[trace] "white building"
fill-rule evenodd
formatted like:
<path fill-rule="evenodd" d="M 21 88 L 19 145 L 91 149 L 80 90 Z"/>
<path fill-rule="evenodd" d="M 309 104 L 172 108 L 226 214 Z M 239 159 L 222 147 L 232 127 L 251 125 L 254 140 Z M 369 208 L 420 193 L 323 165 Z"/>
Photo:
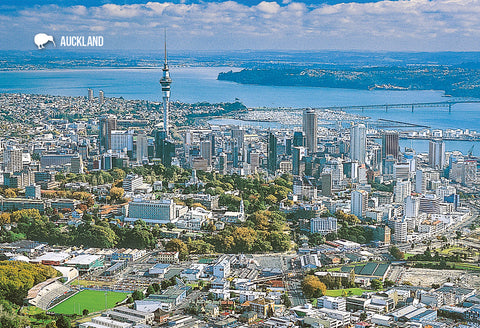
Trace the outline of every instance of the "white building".
<path fill-rule="evenodd" d="M 358 161 L 359 164 L 365 164 L 366 146 L 367 137 L 366 136 L 366 128 L 364 124 L 356 124 L 351 127 L 350 132 L 351 143 L 350 144 L 350 157 L 352 161 Z"/>
<path fill-rule="evenodd" d="M 127 175 L 126 175 L 123 181 L 123 188 L 125 192 L 134 192 L 137 188 L 141 188 L 143 185 L 143 177 L 135 174 L 129 174 Z"/>
<path fill-rule="evenodd" d="M 407 180 L 403 181 L 397 180 L 396 184 L 394 188 L 394 201 L 397 203 L 403 203 L 405 199 L 406 198 L 411 195 L 411 182 Z"/>
<path fill-rule="evenodd" d="M 351 214 L 355 214 L 358 218 L 362 218 L 365 217 L 366 211 L 368 204 L 368 194 L 366 191 L 362 190 L 354 190 L 351 194 Z"/>
<path fill-rule="evenodd" d="M 319 233 L 323 235 L 326 235 L 332 232 L 337 232 L 337 218 L 335 217 L 321 217 L 317 218 L 312 218 L 310 221 L 310 232 L 313 233 Z"/>
<path fill-rule="evenodd" d="M 134 130 L 129 130 L 125 131 L 121 130 L 112 130 L 110 135 L 111 139 L 111 147 L 112 151 L 122 151 L 126 149 L 128 151 L 133 151 L 133 140 Z"/>
<path fill-rule="evenodd" d="M 408 226 L 407 222 L 404 220 L 399 220 L 394 222 L 394 234 L 393 238 L 395 243 L 403 243 L 407 242 L 407 237 L 408 229 L 407 231 Z"/>
<path fill-rule="evenodd" d="M 129 203 L 125 220 L 127 222 L 133 222 L 139 219 L 143 220 L 148 224 L 160 224 L 158 225 L 169 223 L 175 221 L 175 205 L 172 199 L 154 200 L 144 200 L 138 199 Z"/>

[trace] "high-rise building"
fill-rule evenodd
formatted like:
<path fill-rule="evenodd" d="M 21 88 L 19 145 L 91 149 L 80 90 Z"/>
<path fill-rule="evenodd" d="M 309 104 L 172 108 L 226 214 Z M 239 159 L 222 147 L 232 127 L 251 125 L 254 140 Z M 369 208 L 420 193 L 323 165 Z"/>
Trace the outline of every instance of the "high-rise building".
<path fill-rule="evenodd" d="M 93 101 L 94 99 L 94 93 L 92 89 L 88 88 L 87 91 L 88 99 L 89 101 Z"/>
<path fill-rule="evenodd" d="M 268 138 L 268 151 L 267 164 L 267 168 L 270 173 L 275 173 L 275 172 L 277 168 L 277 138 L 272 131 L 271 133 L 270 131 Z"/>
<path fill-rule="evenodd" d="M 26 186 L 25 189 L 25 197 L 29 199 L 41 199 L 41 186 L 36 184 L 31 184 L 33 185 Z"/>
<path fill-rule="evenodd" d="M 10 172 L 10 173 L 22 171 L 23 167 L 23 161 L 22 156 L 23 152 L 22 149 L 18 148 L 14 146 L 8 146 L 4 151 L 3 155 L 3 159 L 4 167 L 5 172 Z"/>
<path fill-rule="evenodd" d="M 310 154 L 317 152 L 317 140 L 318 120 L 317 115 L 314 109 L 306 109 L 303 113 L 303 131 L 306 137 L 306 146 Z"/>
<path fill-rule="evenodd" d="M 352 161 L 358 161 L 359 164 L 365 164 L 366 148 L 366 144 L 367 140 L 366 135 L 366 128 L 364 124 L 356 124 L 351 127 L 350 132 L 351 141 L 350 148 L 350 157 Z"/>
<path fill-rule="evenodd" d="M 438 170 L 443 169 L 445 165 L 445 145 L 443 141 L 441 140 L 431 140 L 429 143 L 429 163 L 430 167 L 431 167 Z"/>
<path fill-rule="evenodd" d="M 104 104 L 105 99 L 104 98 L 104 91 L 102 90 L 99 91 L 99 96 L 98 98 L 99 104 Z"/>
<path fill-rule="evenodd" d="M 83 161 L 81 156 L 79 155 L 81 154 L 77 154 L 77 155 L 72 157 L 71 160 L 71 165 L 70 169 L 71 173 L 79 174 L 83 174 L 84 172 Z"/>
<path fill-rule="evenodd" d="M 133 142 L 134 130 L 113 130 L 110 134 L 110 149 L 114 151 L 121 151 L 125 150 L 128 152 L 132 152 L 133 150 Z"/>
<path fill-rule="evenodd" d="M 209 140 L 202 140 L 200 144 L 200 155 L 205 159 L 206 159 L 209 166 L 212 164 L 212 148 L 211 141 Z"/>
<path fill-rule="evenodd" d="M 162 90 L 163 100 L 163 118 L 164 130 L 168 139 L 169 133 L 169 126 L 168 128 L 169 123 L 168 118 L 169 120 L 169 110 L 170 102 L 169 104 L 170 94 L 170 86 L 172 82 L 169 73 L 169 69 L 167 59 L 166 36 L 166 30 L 165 32 L 165 49 L 164 60 L 163 75 L 160 81 L 161 86 Z"/>
<path fill-rule="evenodd" d="M 148 139 L 146 135 L 144 134 L 138 134 L 136 140 L 136 156 L 137 163 L 142 163 L 143 161 L 148 159 Z"/>
<path fill-rule="evenodd" d="M 408 179 L 404 181 L 398 180 L 397 181 L 394 188 L 394 201 L 397 203 L 403 203 L 406 198 L 411 195 L 412 188 L 411 187 L 411 183 Z"/>
<path fill-rule="evenodd" d="M 389 154 L 393 156 L 393 158 L 398 159 L 399 153 L 399 136 L 398 132 L 385 132 L 382 136 L 382 158 L 386 158 Z"/>
<path fill-rule="evenodd" d="M 117 129 L 117 120 L 116 116 L 112 115 L 108 115 L 106 116 L 102 116 L 99 121 L 99 149 L 103 152 L 107 150 L 111 149 L 111 133 L 112 131 Z"/>
<path fill-rule="evenodd" d="M 395 243 L 403 243 L 407 242 L 408 224 L 404 219 L 395 221 L 394 226 L 394 235 L 393 239 Z"/>
<path fill-rule="evenodd" d="M 171 166 L 172 162 L 172 158 L 175 157 L 175 144 L 171 141 L 167 139 L 167 134 L 165 130 L 157 130 L 155 133 L 155 150 L 156 158 L 160 159 L 162 164 L 167 167 Z"/>
<path fill-rule="evenodd" d="M 365 216 L 368 204 L 368 194 L 366 191 L 362 190 L 354 190 L 351 194 L 351 214 L 355 215 L 359 218 L 364 218 Z"/>
<path fill-rule="evenodd" d="M 302 146 L 297 146 L 299 147 L 293 147 L 292 150 L 292 174 L 295 175 L 301 175 L 302 173 L 301 166 L 301 162 L 304 156 L 306 156 L 306 148 Z"/>
<path fill-rule="evenodd" d="M 324 173 L 321 175 L 322 191 L 322 195 L 325 196 L 331 196 L 332 192 L 332 177 L 331 173 Z"/>
<path fill-rule="evenodd" d="M 304 147 L 306 146 L 306 142 L 305 137 L 302 131 L 295 131 L 293 137 L 293 141 L 292 145 L 295 147 Z"/>

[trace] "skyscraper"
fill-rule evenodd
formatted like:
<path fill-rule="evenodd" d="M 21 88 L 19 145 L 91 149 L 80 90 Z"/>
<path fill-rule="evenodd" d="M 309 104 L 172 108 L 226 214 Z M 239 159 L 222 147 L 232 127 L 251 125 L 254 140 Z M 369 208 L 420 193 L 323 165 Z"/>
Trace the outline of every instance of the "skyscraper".
<path fill-rule="evenodd" d="M 352 161 L 358 161 L 359 164 L 365 164 L 366 148 L 366 128 L 364 124 L 356 124 L 351 127 L 350 132 L 351 141 L 350 150 L 350 157 Z"/>
<path fill-rule="evenodd" d="M 6 172 L 12 173 L 22 171 L 23 167 L 23 161 L 22 156 L 23 150 L 14 146 L 9 146 L 4 150 L 3 155 L 3 160 L 5 173 Z"/>
<path fill-rule="evenodd" d="M 389 154 L 393 156 L 393 158 L 398 159 L 399 151 L 399 136 L 398 132 L 385 132 L 382 136 L 382 158 L 386 158 Z"/>
<path fill-rule="evenodd" d="M 89 101 L 93 101 L 94 97 L 94 95 L 93 90 L 89 88 L 88 90 L 87 88 L 88 99 Z"/>
<path fill-rule="evenodd" d="M 272 131 L 271 133 L 270 131 L 268 138 L 268 151 L 267 164 L 267 168 L 270 173 L 275 173 L 275 172 L 277 168 L 277 138 Z"/>
<path fill-rule="evenodd" d="M 435 169 L 443 169 L 445 165 L 445 145 L 443 141 L 441 140 L 430 140 L 429 145 L 429 166 Z"/>
<path fill-rule="evenodd" d="M 165 130 L 162 129 L 155 132 L 155 157 L 160 159 L 163 165 L 167 167 L 171 166 L 172 158 L 175 157 L 175 144 L 171 141 L 167 139 L 167 134 Z"/>
<path fill-rule="evenodd" d="M 104 102 L 104 92 L 105 91 L 101 90 L 99 92 L 99 99 L 98 99 L 100 104 L 103 104 Z"/>
<path fill-rule="evenodd" d="M 165 44 L 164 42 L 165 49 L 163 73 L 162 79 L 161 77 L 160 82 L 162 88 L 163 100 L 163 107 L 164 113 L 163 117 L 164 129 L 168 138 L 169 135 L 168 124 L 169 101 L 170 97 L 170 86 L 172 81 L 169 75 L 169 71 L 167 59 L 166 36 L 166 30 L 165 33 Z"/>
<path fill-rule="evenodd" d="M 364 218 L 365 216 L 368 203 L 368 194 L 366 191 L 362 190 L 354 190 L 351 194 L 351 214 L 355 215 L 359 218 Z"/>
<path fill-rule="evenodd" d="M 314 109 L 306 109 L 303 113 L 303 131 L 306 137 L 306 146 L 310 154 L 317 152 L 317 134 L 318 122 L 317 115 Z"/>
<path fill-rule="evenodd" d="M 99 148 L 101 151 L 105 151 L 111 149 L 111 133 L 112 131 L 117 129 L 117 120 L 116 116 L 112 115 L 106 115 L 108 116 L 103 116 L 100 118 L 99 125 Z"/>

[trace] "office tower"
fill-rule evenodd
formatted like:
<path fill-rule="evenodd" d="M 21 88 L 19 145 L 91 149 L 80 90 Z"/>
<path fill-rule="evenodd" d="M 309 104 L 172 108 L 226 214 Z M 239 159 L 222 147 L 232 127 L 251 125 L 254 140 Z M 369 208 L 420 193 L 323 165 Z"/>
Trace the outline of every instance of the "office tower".
<path fill-rule="evenodd" d="M 202 140 L 200 144 L 200 154 L 202 158 L 206 159 L 209 166 L 212 164 L 212 150 L 211 141 L 209 140 Z"/>
<path fill-rule="evenodd" d="M 104 98 L 104 92 L 105 91 L 101 90 L 99 92 L 99 104 L 104 104 L 105 99 Z"/>
<path fill-rule="evenodd" d="M 417 169 L 419 170 L 416 170 L 415 181 L 415 192 L 420 193 L 425 193 L 426 191 L 426 178 L 424 173 L 421 169 Z"/>
<path fill-rule="evenodd" d="M 412 188 L 411 187 L 411 183 L 409 180 L 403 181 L 397 180 L 397 181 L 394 188 L 394 201 L 397 203 L 403 203 L 406 198 L 411 195 Z"/>
<path fill-rule="evenodd" d="M 22 149 L 18 148 L 14 146 L 8 146 L 4 151 L 3 156 L 4 170 L 11 173 L 18 172 L 23 170 L 23 161 L 22 156 L 23 152 Z"/>
<path fill-rule="evenodd" d="M 418 197 L 415 197 L 409 196 L 405 198 L 404 203 L 404 213 L 406 218 L 417 218 L 419 214 L 419 210 L 420 202 Z"/>
<path fill-rule="evenodd" d="M 293 147 L 292 150 L 292 174 L 295 175 L 301 175 L 301 173 L 303 173 L 301 169 L 301 162 L 304 156 L 306 156 L 306 148 L 304 147 Z"/>
<path fill-rule="evenodd" d="M 128 152 L 133 152 L 133 142 L 134 130 L 112 130 L 110 136 L 110 149 L 114 151 L 122 151 L 126 150 Z"/>
<path fill-rule="evenodd" d="M 146 135 L 144 134 L 138 134 L 136 140 L 136 156 L 137 163 L 142 163 L 144 159 L 145 160 L 148 160 L 148 140 Z"/>
<path fill-rule="evenodd" d="M 250 161 L 251 171 L 254 172 L 260 167 L 260 154 L 257 152 L 251 152 L 250 155 Z"/>
<path fill-rule="evenodd" d="M 227 154 L 223 153 L 221 153 L 218 158 L 218 169 L 220 174 L 227 174 Z"/>
<path fill-rule="evenodd" d="M 268 138 L 268 147 L 267 168 L 269 172 L 270 173 L 275 173 L 275 172 L 277 168 L 277 138 L 274 134 L 274 133 L 270 132 Z"/>
<path fill-rule="evenodd" d="M 212 156 L 216 156 L 216 152 L 215 141 L 216 143 L 215 137 L 215 133 L 214 135 L 213 133 L 209 135 L 209 137 L 211 144 L 211 152 Z"/>
<path fill-rule="evenodd" d="M 84 170 L 82 158 L 79 153 L 71 158 L 71 164 L 70 169 L 71 173 L 79 174 L 83 174 L 84 172 Z"/>
<path fill-rule="evenodd" d="M 399 136 L 398 132 L 385 132 L 382 136 L 382 158 L 387 158 L 388 155 L 392 155 L 394 159 L 398 159 L 399 153 Z"/>
<path fill-rule="evenodd" d="M 166 36 L 166 30 L 165 32 L 165 44 L 164 42 L 165 49 L 164 60 L 163 75 L 160 81 L 161 86 L 162 90 L 163 100 L 163 116 L 164 130 L 168 139 L 169 134 L 168 125 L 169 108 L 170 102 L 169 104 L 170 94 L 170 86 L 172 82 L 169 73 L 169 69 L 167 59 Z"/>
<path fill-rule="evenodd" d="M 351 141 L 350 146 L 350 157 L 352 161 L 358 161 L 359 164 L 365 164 L 366 148 L 366 144 L 367 140 L 366 135 L 366 128 L 364 124 L 356 124 L 351 127 L 350 132 Z"/>
<path fill-rule="evenodd" d="M 156 158 L 160 159 L 162 164 L 167 167 L 171 166 L 172 158 L 175 157 L 175 144 L 167 139 L 167 133 L 164 129 L 155 131 L 155 150 Z"/>
<path fill-rule="evenodd" d="M 111 149 L 111 133 L 112 131 L 117 129 L 117 121 L 116 116 L 112 115 L 106 115 L 108 116 L 103 116 L 100 118 L 99 125 L 99 148 L 101 152 Z"/>
<path fill-rule="evenodd" d="M 292 139 L 288 138 L 286 139 L 285 140 L 285 154 L 288 156 L 292 155 Z"/>
<path fill-rule="evenodd" d="M 441 140 L 433 140 L 429 141 L 429 166 L 435 169 L 439 170 L 444 168 L 445 164 L 445 145 L 443 141 Z"/>
<path fill-rule="evenodd" d="M 306 146 L 310 154 L 317 152 L 317 139 L 318 121 L 316 112 L 312 109 L 306 109 L 303 113 L 303 131 L 306 137 Z"/>
<path fill-rule="evenodd" d="M 331 173 L 324 173 L 321 175 L 322 191 L 322 195 L 325 196 L 331 196 L 332 192 L 332 177 Z"/>
<path fill-rule="evenodd" d="M 365 217 L 366 211 L 368 204 L 368 194 L 366 191 L 362 190 L 354 190 L 351 194 L 351 214 L 355 215 L 359 218 L 363 218 Z"/>
<path fill-rule="evenodd" d="M 402 220 L 395 221 L 394 226 L 394 242 L 398 244 L 399 243 L 403 243 L 407 242 L 408 225 L 406 221 L 402 219 Z"/>
<path fill-rule="evenodd" d="M 302 131 L 295 131 L 293 137 L 293 141 L 292 146 L 297 147 L 304 147 L 306 146 L 306 142 L 305 137 Z"/>
<path fill-rule="evenodd" d="M 93 101 L 94 97 L 94 94 L 92 89 L 88 88 L 87 90 L 88 98 L 89 101 Z"/>
<path fill-rule="evenodd" d="M 242 128 L 237 128 L 239 127 L 232 129 L 231 134 L 232 132 L 232 137 L 234 141 L 234 142 L 237 146 L 238 150 L 239 153 L 243 153 L 243 149 L 245 141 L 245 130 Z"/>

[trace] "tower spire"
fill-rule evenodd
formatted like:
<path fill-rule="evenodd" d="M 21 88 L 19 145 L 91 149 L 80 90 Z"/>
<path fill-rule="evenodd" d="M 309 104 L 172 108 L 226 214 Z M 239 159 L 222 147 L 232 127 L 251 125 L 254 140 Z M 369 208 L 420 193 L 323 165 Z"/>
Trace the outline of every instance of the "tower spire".
<path fill-rule="evenodd" d="M 164 65 L 166 66 L 168 65 L 167 58 L 167 41 L 166 32 L 166 28 L 164 28 Z"/>
<path fill-rule="evenodd" d="M 164 60 L 163 75 L 159 82 L 160 82 L 162 89 L 163 107 L 164 113 L 163 117 L 164 129 L 167 138 L 169 137 L 168 130 L 168 115 L 169 109 L 170 87 L 172 81 L 169 75 L 169 70 L 167 60 L 166 34 L 166 27 L 164 30 L 164 52 L 165 50 Z"/>

